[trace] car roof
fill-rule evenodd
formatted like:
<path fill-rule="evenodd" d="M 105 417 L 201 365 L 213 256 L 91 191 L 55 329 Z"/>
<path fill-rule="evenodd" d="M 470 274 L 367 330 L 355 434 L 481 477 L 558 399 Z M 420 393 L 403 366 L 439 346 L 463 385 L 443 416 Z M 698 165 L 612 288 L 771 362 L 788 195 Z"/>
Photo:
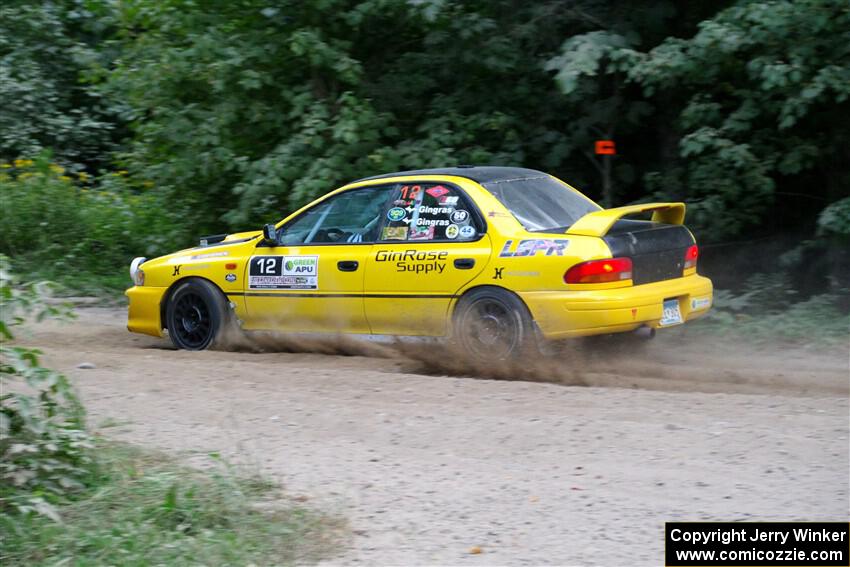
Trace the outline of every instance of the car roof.
<path fill-rule="evenodd" d="M 479 183 L 484 183 L 543 176 L 548 174 L 543 172 L 526 168 L 495 166 L 469 166 L 464 165 L 453 167 L 413 170 L 382 174 L 363 178 L 356 181 L 358 182 L 395 177 L 431 175 L 448 175 L 466 178 Z"/>

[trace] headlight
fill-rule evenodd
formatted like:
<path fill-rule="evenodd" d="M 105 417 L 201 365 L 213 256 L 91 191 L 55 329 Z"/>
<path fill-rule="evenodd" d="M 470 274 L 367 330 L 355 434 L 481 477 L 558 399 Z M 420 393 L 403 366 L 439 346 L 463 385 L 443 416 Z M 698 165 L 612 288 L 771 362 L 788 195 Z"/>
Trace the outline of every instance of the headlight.
<path fill-rule="evenodd" d="M 134 285 L 139 286 L 144 286 L 144 272 L 139 268 L 147 259 L 143 257 L 138 257 L 133 259 L 130 266 L 130 275 Z"/>

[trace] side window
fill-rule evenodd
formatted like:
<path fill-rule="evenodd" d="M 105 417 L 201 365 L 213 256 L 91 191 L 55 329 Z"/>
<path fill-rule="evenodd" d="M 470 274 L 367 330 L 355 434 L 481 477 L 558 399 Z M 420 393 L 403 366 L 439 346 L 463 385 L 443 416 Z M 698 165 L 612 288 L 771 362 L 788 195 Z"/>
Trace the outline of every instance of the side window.
<path fill-rule="evenodd" d="M 386 215 L 387 221 L 381 233 L 381 240 L 426 241 L 468 241 L 477 239 L 482 228 L 466 197 L 454 186 L 436 183 L 419 183 L 417 184 L 404 184 L 397 187 Z"/>
<path fill-rule="evenodd" d="M 392 192 L 392 185 L 350 190 L 335 196 L 309 209 L 281 228 L 280 243 L 285 246 L 321 243 L 349 243 L 372 242 L 377 241 L 388 199 Z"/>

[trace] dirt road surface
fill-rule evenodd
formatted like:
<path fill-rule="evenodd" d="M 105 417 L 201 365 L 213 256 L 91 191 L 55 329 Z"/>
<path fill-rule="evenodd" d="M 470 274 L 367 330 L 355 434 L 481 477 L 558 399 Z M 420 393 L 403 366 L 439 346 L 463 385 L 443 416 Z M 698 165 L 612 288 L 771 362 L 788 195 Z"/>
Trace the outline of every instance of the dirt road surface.
<path fill-rule="evenodd" d="M 203 466 L 211 452 L 255 466 L 319 508 L 348 517 L 352 539 L 329 564 L 398 565 L 448 564 L 453 565 L 659 565 L 662 560 L 664 520 L 846 520 L 848 516 L 848 353 L 827 355 L 793 351 L 753 351 L 660 336 L 640 355 L 549 361 L 529 378 L 584 386 L 441 376 L 440 363 L 457 356 L 432 345 L 427 356 L 385 358 L 285 352 L 183 352 L 172 349 L 169 341 L 128 334 L 123 309 L 89 308 L 72 325 L 43 324 L 19 342 L 42 346 L 49 364 L 73 378 L 89 410 L 91 425 L 109 437 L 157 448 L 183 457 L 189 464 Z M 82 361 L 94 364 L 94 369 L 77 369 Z"/>

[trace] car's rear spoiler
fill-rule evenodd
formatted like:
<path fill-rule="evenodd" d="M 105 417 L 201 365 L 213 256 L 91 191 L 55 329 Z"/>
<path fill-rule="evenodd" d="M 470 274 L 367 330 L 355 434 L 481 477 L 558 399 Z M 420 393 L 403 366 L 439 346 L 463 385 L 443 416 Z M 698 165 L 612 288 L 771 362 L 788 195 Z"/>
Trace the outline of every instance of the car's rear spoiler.
<path fill-rule="evenodd" d="M 685 215 L 685 203 L 647 203 L 600 210 L 586 214 L 582 217 L 567 230 L 567 234 L 601 237 L 607 233 L 616 221 L 625 216 L 635 214 L 652 211 L 652 221 L 662 223 L 679 225 L 683 223 Z"/>

